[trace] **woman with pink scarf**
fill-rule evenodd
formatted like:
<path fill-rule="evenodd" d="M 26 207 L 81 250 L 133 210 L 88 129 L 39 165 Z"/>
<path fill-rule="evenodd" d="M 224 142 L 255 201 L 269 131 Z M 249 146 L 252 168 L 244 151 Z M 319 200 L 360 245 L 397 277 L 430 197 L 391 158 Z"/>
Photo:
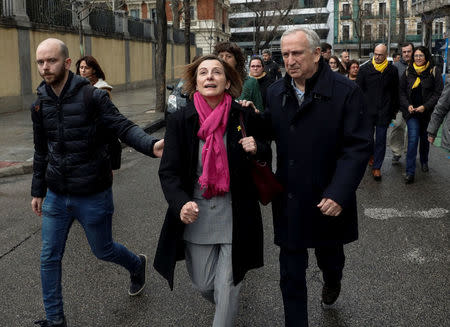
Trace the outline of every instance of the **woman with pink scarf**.
<path fill-rule="evenodd" d="M 161 185 L 169 206 L 159 241 L 154 264 L 155 269 L 167 279 L 172 290 L 175 265 L 177 260 L 185 259 L 188 272 L 194 286 L 207 299 L 215 304 L 214 327 L 231 327 L 235 325 L 241 283 L 247 271 L 263 266 L 263 232 L 261 214 L 256 191 L 251 178 L 251 159 L 269 161 L 271 156 L 270 147 L 261 137 L 268 133 L 263 132 L 261 117 L 251 109 L 243 107 L 233 100 L 241 94 L 242 81 L 238 73 L 224 61 L 212 54 L 198 59 L 186 67 L 184 77 L 185 83 L 184 88 L 191 100 L 186 107 L 170 116 L 166 126 L 165 147 L 159 170 Z M 243 121 L 248 137 L 242 138 L 240 116 Z"/>

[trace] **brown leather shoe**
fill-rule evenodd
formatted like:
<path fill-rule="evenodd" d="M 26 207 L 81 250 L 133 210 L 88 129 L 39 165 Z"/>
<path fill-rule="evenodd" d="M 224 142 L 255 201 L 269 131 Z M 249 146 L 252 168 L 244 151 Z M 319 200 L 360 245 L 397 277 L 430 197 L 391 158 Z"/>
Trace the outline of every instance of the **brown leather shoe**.
<path fill-rule="evenodd" d="M 381 181 L 381 173 L 380 169 L 373 169 L 372 172 L 373 177 L 375 181 Z"/>
<path fill-rule="evenodd" d="M 370 157 L 368 164 L 369 166 L 373 166 L 374 160 L 374 156 L 373 155 L 371 156 Z"/>

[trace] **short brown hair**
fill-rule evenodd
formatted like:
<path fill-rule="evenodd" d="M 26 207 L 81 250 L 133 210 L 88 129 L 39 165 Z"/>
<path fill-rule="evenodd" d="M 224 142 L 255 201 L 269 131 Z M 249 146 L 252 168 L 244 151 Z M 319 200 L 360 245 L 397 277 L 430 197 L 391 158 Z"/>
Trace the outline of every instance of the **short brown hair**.
<path fill-rule="evenodd" d="M 238 73 L 243 81 L 247 78 L 247 73 L 245 67 L 245 57 L 240 47 L 235 44 L 236 43 L 228 42 L 220 42 L 222 43 L 217 43 L 214 48 L 214 53 L 217 57 L 221 52 L 228 52 L 234 55 L 236 62 L 236 66 L 235 68 Z"/>
<path fill-rule="evenodd" d="M 182 78 L 183 78 L 185 82 L 183 86 L 183 90 L 188 94 L 190 99 L 192 99 L 193 95 L 196 91 L 197 81 L 197 72 L 199 65 L 203 62 L 207 60 L 215 60 L 219 61 L 224 68 L 226 78 L 230 83 L 230 88 L 224 91 L 231 95 L 233 99 L 238 98 L 242 91 L 242 81 L 238 73 L 234 68 L 221 59 L 214 55 L 206 55 L 200 57 L 192 63 L 185 66 Z"/>

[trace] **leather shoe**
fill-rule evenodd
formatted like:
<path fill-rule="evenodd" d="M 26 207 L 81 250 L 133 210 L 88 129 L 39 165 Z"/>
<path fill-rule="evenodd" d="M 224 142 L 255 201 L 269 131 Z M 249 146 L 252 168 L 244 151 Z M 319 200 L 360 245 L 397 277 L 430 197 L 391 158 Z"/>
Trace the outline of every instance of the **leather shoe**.
<path fill-rule="evenodd" d="M 408 184 L 412 184 L 414 181 L 414 175 L 406 175 L 405 178 L 405 183 Z"/>
<path fill-rule="evenodd" d="M 428 164 L 424 163 L 421 168 L 422 172 L 429 172 L 429 169 Z"/>
<path fill-rule="evenodd" d="M 322 302 L 326 305 L 331 305 L 335 303 L 339 296 L 341 289 L 341 284 L 339 281 L 337 284 L 333 285 L 328 285 L 325 283 L 322 290 Z"/>
<path fill-rule="evenodd" d="M 381 173 L 380 169 L 373 169 L 372 172 L 373 177 L 375 181 L 381 181 Z"/>

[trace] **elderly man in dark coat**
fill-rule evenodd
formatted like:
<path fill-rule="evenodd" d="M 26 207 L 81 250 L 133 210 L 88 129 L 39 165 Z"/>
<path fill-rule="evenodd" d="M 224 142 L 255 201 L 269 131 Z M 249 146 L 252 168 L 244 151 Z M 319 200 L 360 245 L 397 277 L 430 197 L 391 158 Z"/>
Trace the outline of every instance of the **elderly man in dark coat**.
<path fill-rule="evenodd" d="M 345 259 L 343 245 L 358 239 L 356 196 L 355 192 L 363 176 L 370 153 L 370 134 L 362 93 L 355 83 L 338 74 L 334 74 L 321 57 L 319 37 L 314 31 L 300 28 L 285 31 L 280 42 L 286 70 L 286 76 L 270 86 L 268 90 L 265 116 L 277 149 L 277 177 L 284 187 L 285 192 L 272 203 L 275 237 L 275 243 L 280 246 L 280 283 L 284 304 L 286 326 L 308 326 L 307 307 L 307 292 L 305 275 L 308 264 L 308 248 L 315 248 L 315 254 L 324 279 L 322 298 L 324 304 L 333 304 L 339 296 Z"/>
<path fill-rule="evenodd" d="M 363 91 L 369 114 L 372 124 L 372 134 L 375 130 L 375 138 L 373 152 L 372 172 L 373 178 L 377 181 L 381 181 L 381 167 L 384 160 L 386 149 L 387 131 L 390 123 L 395 117 L 399 107 L 399 80 L 397 68 L 391 63 L 387 61 L 387 47 L 383 44 L 378 44 L 374 50 L 374 55 L 371 62 L 365 65 L 361 66 L 357 76 L 356 82 Z"/>

